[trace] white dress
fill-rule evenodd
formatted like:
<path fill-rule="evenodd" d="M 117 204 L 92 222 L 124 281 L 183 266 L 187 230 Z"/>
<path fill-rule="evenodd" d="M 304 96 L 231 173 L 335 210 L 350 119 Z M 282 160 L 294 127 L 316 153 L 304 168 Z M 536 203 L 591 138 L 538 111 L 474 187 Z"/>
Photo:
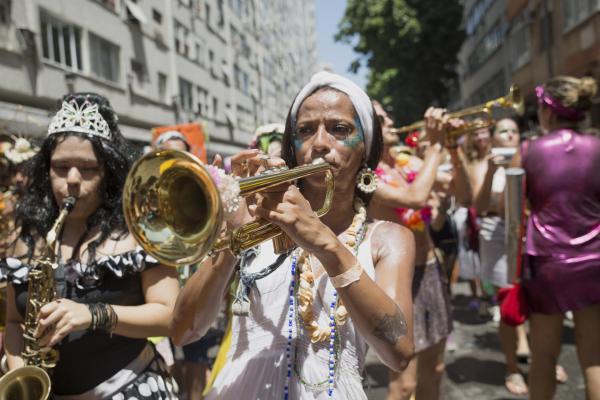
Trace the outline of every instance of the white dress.
<path fill-rule="evenodd" d="M 232 340 L 226 363 L 216 379 L 206 399 L 283 399 L 287 372 L 286 349 L 288 337 L 288 311 L 291 274 L 291 256 L 285 260 L 281 266 L 265 278 L 256 281 L 256 288 L 251 289 L 249 316 L 232 316 Z M 298 368 L 293 367 L 289 385 L 289 399 L 328 399 L 327 383 L 314 388 L 300 382 L 299 373 L 303 381 L 309 383 L 318 383 L 328 380 L 329 341 L 312 345 L 302 325 L 298 336 L 298 320 L 295 316 L 293 326 L 293 340 L 292 361 Z M 367 399 L 362 386 L 362 375 L 367 349 L 367 345 L 355 328 L 352 319 L 348 318 L 346 323 L 338 329 L 341 334 L 341 347 L 333 394 L 333 399 Z M 329 305 L 334 298 L 333 288 L 324 272 L 315 280 L 314 311 L 320 326 L 327 326 L 329 319 Z M 374 279 L 374 269 L 371 252 L 371 235 L 377 225 L 373 225 L 359 249 L 358 256 L 364 271 Z M 250 272 L 256 272 L 269 265 L 276 259 L 271 240 L 260 245 L 258 255 L 249 268 Z"/>

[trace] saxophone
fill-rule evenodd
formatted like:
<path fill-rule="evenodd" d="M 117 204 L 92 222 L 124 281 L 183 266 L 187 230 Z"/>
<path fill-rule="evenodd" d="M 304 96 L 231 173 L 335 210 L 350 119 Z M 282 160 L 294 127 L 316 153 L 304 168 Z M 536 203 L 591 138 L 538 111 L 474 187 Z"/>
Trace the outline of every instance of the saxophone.
<path fill-rule="evenodd" d="M 29 280 L 26 311 L 23 336 L 24 349 L 21 355 L 24 361 L 25 366 L 12 370 L 0 379 L 0 400 L 10 400 L 14 399 L 29 400 L 44 400 L 49 398 L 51 389 L 51 380 L 48 371 L 55 367 L 58 360 L 58 353 L 54 348 L 41 348 L 34 336 L 40 310 L 44 305 L 55 300 L 56 296 L 54 273 L 56 266 L 55 246 L 57 238 L 61 231 L 68 213 L 72 210 L 76 200 L 76 197 L 67 197 L 63 202 L 60 213 L 54 224 L 46 236 L 46 245 L 42 256 L 34 262 L 29 274 Z"/>

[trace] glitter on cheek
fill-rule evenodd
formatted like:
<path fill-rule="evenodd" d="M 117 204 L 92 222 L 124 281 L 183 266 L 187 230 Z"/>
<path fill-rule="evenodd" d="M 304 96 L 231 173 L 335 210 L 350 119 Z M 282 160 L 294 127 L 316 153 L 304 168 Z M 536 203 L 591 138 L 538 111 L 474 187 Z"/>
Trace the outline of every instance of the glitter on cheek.
<path fill-rule="evenodd" d="M 357 134 L 346 138 L 342 141 L 343 144 L 351 149 L 355 149 L 360 143 L 364 141 L 364 134 L 362 126 L 358 117 L 355 117 L 355 124 L 357 128 Z"/>

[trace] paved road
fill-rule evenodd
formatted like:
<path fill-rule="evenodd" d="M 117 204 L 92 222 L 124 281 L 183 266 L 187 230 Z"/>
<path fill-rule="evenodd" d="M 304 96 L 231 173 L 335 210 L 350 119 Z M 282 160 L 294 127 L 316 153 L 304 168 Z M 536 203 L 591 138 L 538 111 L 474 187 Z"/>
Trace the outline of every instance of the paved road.
<path fill-rule="evenodd" d="M 497 335 L 497 329 L 492 322 L 481 321 L 474 312 L 467 308 L 468 299 L 465 295 L 467 287 L 462 282 L 454 286 L 455 293 L 454 304 L 454 331 L 451 338 L 457 346 L 455 351 L 446 353 L 446 373 L 442 385 L 442 400 L 473 400 L 486 399 L 497 400 L 522 399 L 527 398 L 511 395 L 504 387 L 504 365 Z M 583 378 L 579 368 L 574 345 L 574 334 L 572 322 L 566 319 L 564 326 L 562 351 L 559 361 L 564 367 L 569 375 L 569 380 L 566 384 L 558 386 L 556 399 L 565 400 L 574 400 L 585 399 Z M 370 387 L 367 391 L 368 398 L 376 400 L 386 399 L 387 371 L 378 361 L 374 355 L 370 354 L 367 361 L 367 383 Z M 521 365 L 523 372 L 527 373 L 528 365 Z"/>

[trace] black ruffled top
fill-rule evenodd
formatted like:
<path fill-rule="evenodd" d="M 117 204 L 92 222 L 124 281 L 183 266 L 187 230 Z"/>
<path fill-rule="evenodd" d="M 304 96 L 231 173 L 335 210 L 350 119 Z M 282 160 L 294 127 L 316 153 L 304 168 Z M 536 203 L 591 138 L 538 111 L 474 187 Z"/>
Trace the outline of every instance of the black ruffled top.
<path fill-rule="evenodd" d="M 65 298 L 84 304 L 100 302 L 114 305 L 133 306 L 145 304 L 141 281 L 141 272 L 158 264 L 158 261 L 139 248 L 132 251 L 112 256 L 103 256 L 91 264 L 85 264 L 75 261 L 62 264 L 55 270 L 55 277 L 58 297 Z M 63 395 L 80 394 L 93 388 L 119 371 L 138 356 L 146 344 L 146 339 L 137 339 L 101 332 L 82 331 L 73 333 L 64 338 L 57 348 L 60 354 L 60 359 L 52 374 L 53 393 Z M 28 285 L 28 275 L 31 267 L 26 260 L 15 258 L 8 258 L 0 262 L 0 279 L 12 284 L 15 290 L 17 309 L 21 315 L 25 315 Z"/>

